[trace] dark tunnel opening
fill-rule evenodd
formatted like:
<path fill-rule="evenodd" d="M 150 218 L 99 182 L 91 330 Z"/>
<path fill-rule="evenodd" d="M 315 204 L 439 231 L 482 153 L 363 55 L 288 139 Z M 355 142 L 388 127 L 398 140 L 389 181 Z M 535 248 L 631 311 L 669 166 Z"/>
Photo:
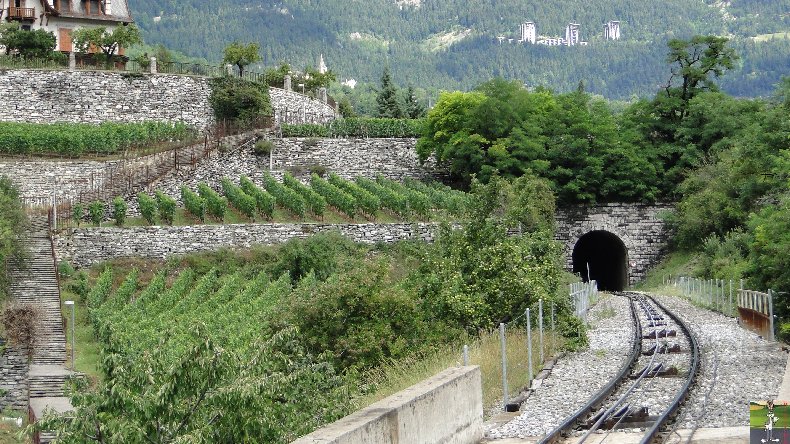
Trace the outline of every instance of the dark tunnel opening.
<path fill-rule="evenodd" d="M 612 233 L 605 231 L 591 231 L 580 238 L 575 245 L 572 254 L 573 272 L 581 275 L 584 281 L 588 281 L 588 263 L 589 265 L 589 280 L 597 280 L 599 290 L 614 291 L 623 291 L 628 285 L 628 252 L 622 240 Z"/>

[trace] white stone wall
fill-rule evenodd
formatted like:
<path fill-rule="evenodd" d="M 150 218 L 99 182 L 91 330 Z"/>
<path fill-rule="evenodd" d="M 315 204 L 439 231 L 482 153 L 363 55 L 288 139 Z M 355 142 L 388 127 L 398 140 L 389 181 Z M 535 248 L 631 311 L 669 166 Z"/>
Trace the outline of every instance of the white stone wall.
<path fill-rule="evenodd" d="M 180 122 L 199 128 L 205 128 L 213 123 L 213 112 L 209 103 L 210 89 L 207 78 L 172 75 L 148 75 L 111 72 L 88 71 L 0 70 L 0 120 L 7 121 L 39 123 L 68 122 L 88 123 L 161 121 Z"/>
<path fill-rule="evenodd" d="M 195 76 L 160 74 L 135 74 L 120 72 L 11 69 L 0 71 L 0 121 L 43 123 L 62 122 L 99 123 L 108 121 L 119 122 L 163 121 L 172 122 L 182 122 L 202 130 L 214 123 L 213 111 L 209 102 L 210 91 L 209 78 Z M 326 122 L 335 118 L 334 109 L 328 105 L 305 95 L 276 88 L 270 88 L 271 105 L 276 115 L 284 115 L 287 109 L 290 123 L 300 123 L 317 121 Z"/>
<path fill-rule="evenodd" d="M 316 233 L 336 231 L 356 242 L 367 243 L 390 242 L 407 239 L 432 241 L 437 226 L 431 223 L 357 224 L 326 224 L 305 223 L 301 224 L 262 224 L 206 225 L 171 227 L 163 226 L 124 228 L 79 228 L 55 235 L 53 239 L 58 261 L 68 261 L 79 268 L 118 258 L 137 257 L 156 259 L 163 259 L 176 255 L 215 250 L 223 248 L 247 249 L 255 245 L 269 245 L 281 243 L 294 238 L 304 238 Z"/>

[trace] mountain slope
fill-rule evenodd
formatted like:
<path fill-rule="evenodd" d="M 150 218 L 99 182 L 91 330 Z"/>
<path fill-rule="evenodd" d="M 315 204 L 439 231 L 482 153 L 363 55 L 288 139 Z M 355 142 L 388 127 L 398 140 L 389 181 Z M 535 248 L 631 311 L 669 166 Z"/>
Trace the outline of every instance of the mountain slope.
<path fill-rule="evenodd" d="M 615 98 L 652 93 L 666 78 L 665 43 L 669 38 L 711 33 L 731 36 L 743 57 L 742 68 L 725 80 L 724 87 L 740 95 L 767 95 L 790 59 L 790 42 L 783 33 L 790 30 L 790 0 L 766 1 L 750 0 L 715 1 L 670 0 L 649 3 L 641 0 L 590 0 L 581 4 L 571 0 L 544 0 L 540 2 L 519 0 L 305 0 L 262 1 L 232 0 L 217 3 L 195 0 L 129 0 L 130 6 L 149 43 L 160 43 L 195 56 L 218 60 L 223 47 L 232 40 L 259 41 L 266 66 L 285 60 L 299 67 L 313 63 L 321 52 L 338 77 L 377 82 L 383 65 L 389 64 L 398 83 L 437 88 L 469 88 L 495 75 L 521 79 L 530 84 L 568 90 L 584 80 L 589 90 Z M 535 21 L 539 36 L 562 36 L 567 22 L 580 23 L 582 39 L 590 42 L 590 46 L 573 48 L 497 43 L 497 35 L 517 39 L 518 24 L 524 21 Z M 621 20 L 622 41 L 603 42 L 601 25 L 609 20 Z M 768 34 L 777 34 L 780 38 L 768 39 Z"/>

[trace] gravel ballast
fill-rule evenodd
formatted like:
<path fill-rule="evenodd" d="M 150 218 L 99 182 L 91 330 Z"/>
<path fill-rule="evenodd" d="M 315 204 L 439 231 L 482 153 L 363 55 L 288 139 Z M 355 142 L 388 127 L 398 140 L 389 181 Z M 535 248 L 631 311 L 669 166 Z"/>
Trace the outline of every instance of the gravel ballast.
<path fill-rule="evenodd" d="M 601 301 L 591 309 L 587 320 L 592 325 L 588 333 L 590 341 L 589 349 L 575 353 L 571 353 L 557 362 L 551 373 L 523 404 L 519 416 L 505 424 L 487 431 L 485 436 L 490 439 L 509 438 L 521 438 L 533 436 L 541 436 L 553 429 L 574 412 L 616 375 L 631 351 L 634 334 L 628 298 L 620 296 L 603 295 Z"/>
<path fill-rule="evenodd" d="M 702 352 L 701 371 L 697 378 L 698 382 L 691 395 L 679 412 L 679 429 L 749 426 L 749 401 L 776 399 L 787 362 L 787 354 L 781 350 L 779 343 L 766 341 L 754 333 L 739 326 L 736 319 L 708 310 L 696 307 L 686 300 L 668 296 L 655 296 L 658 301 L 681 318 L 695 334 Z"/>

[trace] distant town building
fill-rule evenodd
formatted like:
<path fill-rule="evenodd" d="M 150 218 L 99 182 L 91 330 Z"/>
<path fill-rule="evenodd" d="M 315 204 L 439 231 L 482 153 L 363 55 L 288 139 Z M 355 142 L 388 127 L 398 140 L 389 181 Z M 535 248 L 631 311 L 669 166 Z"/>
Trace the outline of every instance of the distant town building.
<path fill-rule="evenodd" d="M 525 43 L 536 44 L 537 38 L 536 26 L 534 22 L 525 22 L 520 25 L 520 32 L 521 36 L 519 42 Z"/>
<path fill-rule="evenodd" d="M 31 30 L 42 29 L 54 33 L 56 40 L 56 49 L 64 53 L 69 53 L 73 51 L 72 32 L 78 28 L 105 27 L 111 31 L 118 26 L 126 25 L 133 22 L 126 0 L 11 0 L 7 3 L 0 0 L 0 5 L 9 4 L 7 8 L 0 9 L 0 21 L 18 22 L 23 30 Z M 123 47 L 118 53 L 123 54 Z"/>
<path fill-rule="evenodd" d="M 620 21 L 610 21 L 604 25 L 604 40 L 620 40 Z"/>
<path fill-rule="evenodd" d="M 564 44 L 567 46 L 577 46 L 580 42 L 580 25 L 575 23 L 570 23 L 566 28 L 565 36 L 565 40 Z"/>
<path fill-rule="evenodd" d="M 358 82 L 355 79 L 351 78 L 341 82 L 342 85 L 347 86 L 353 90 Z"/>

